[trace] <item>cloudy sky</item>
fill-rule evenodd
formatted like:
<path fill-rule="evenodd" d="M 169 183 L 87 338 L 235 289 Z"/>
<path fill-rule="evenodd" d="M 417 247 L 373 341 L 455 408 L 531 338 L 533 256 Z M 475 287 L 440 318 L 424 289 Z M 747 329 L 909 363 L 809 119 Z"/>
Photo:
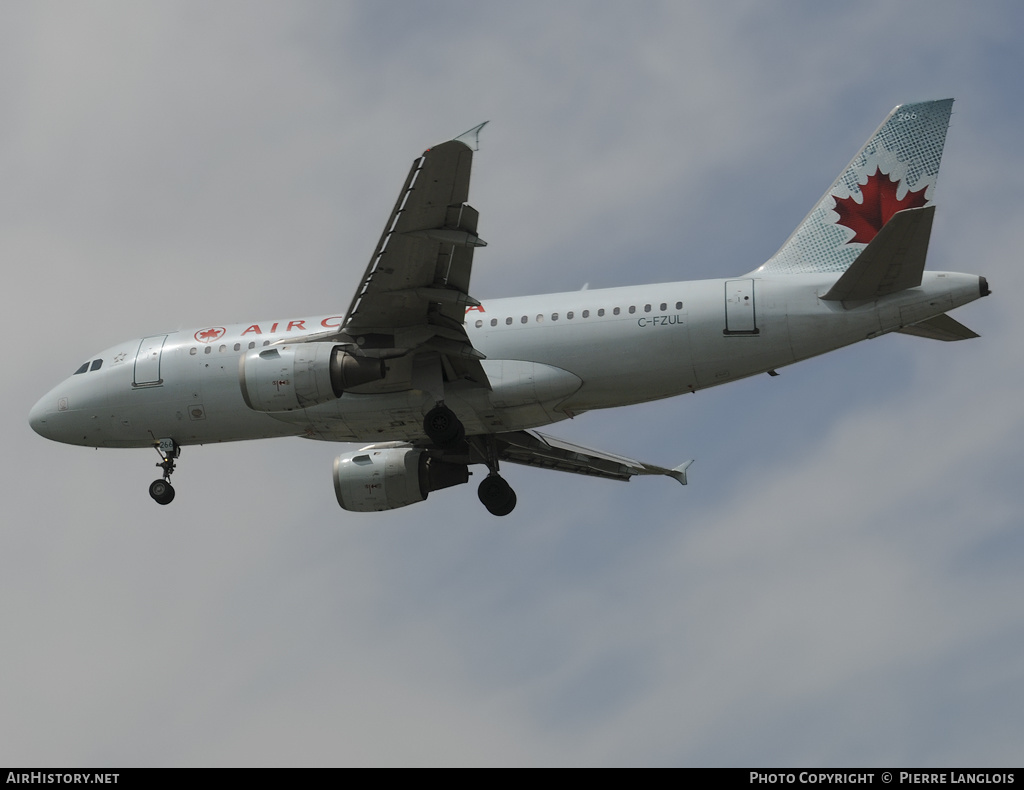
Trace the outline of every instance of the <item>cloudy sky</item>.
<path fill-rule="evenodd" d="M 516 2 L 12 2 L 0 5 L 0 297 L 10 363 L 0 385 L 5 446 L 0 453 L 0 765 L 1020 765 L 1024 740 L 1024 438 L 1021 256 L 1024 16 L 1018 3 L 888 2 Z M 329 476 L 337 446 L 292 439 L 184 449 L 172 507 L 158 508 L 147 495 L 156 453 L 64 447 L 34 435 L 25 420 L 33 402 L 97 351 L 125 339 L 180 328 L 344 310 L 414 156 L 486 119 L 471 196 L 490 246 L 476 255 L 473 292 L 480 298 L 744 274 L 767 260 L 894 104 L 955 96 L 928 266 L 987 275 L 994 295 L 956 312 L 982 339 L 949 344 L 895 335 L 695 396 L 577 418 L 552 434 L 664 465 L 695 457 L 690 487 L 650 478 L 625 485 L 517 468 L 507 470 L 520 504 L 507 519 L 489 518 L 469 486 L 435 493 L 422 505 L 368 517 L 339 510 Z"/>

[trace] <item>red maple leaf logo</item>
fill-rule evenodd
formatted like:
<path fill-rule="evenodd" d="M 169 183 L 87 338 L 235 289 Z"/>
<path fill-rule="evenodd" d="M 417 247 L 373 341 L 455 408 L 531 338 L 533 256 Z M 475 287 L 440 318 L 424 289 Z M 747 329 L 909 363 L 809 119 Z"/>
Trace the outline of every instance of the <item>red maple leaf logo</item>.
<path fill-rule="evenodd" d="M 212 328 L 197 331 L 194 336 L 197 341 L 205 343 L 212 343 L 221 337 L 226 333 L 226 329 L 222 327 L 212 327 Z"/>
<path fill-rule="evenodd" d="M 924 195 L 925 186 L 916 192 L 908 191 L 902 200 L 897 198 L 898 182 L 882 175 L 876 166 L 875 172 L 868 176 L 867 183 L 861 186 L 863 202 L 858 204 L 852 197 L 844 198 L 835 198 L 835 210 L 839 215 L 838 223 L 851 229 L 856 233 L 849 243 L 869 243 L 896 212 L 906 209 L 922 207 L 927 201 Z"/>

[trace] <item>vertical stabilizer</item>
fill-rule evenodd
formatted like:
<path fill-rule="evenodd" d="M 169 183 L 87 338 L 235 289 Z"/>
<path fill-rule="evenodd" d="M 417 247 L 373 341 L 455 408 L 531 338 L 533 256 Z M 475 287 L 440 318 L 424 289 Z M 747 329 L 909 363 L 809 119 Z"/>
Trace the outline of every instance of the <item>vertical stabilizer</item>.
<path fill-rule="evenodd" d="M 896 107 L 774 256 L 754 273 L 762 275 L 845 271 L 892 217 L 899 211 L 928 205 L 933 198 L 953 101 L 946 99 Z"/>

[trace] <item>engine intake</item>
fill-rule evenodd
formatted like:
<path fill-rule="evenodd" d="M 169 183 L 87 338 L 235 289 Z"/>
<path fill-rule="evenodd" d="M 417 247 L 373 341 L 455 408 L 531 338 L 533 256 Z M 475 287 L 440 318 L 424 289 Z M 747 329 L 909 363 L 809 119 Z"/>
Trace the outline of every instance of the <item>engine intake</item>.
<path fill-rule="evenodd" d="M 383 359 L 355 356 L 344 351 L 342 346 L 314 342 L 269 347 L 250 351 L 241 357 L 239 365 L 239 380 L 243 399 L 249 408 L 262 412 L 283 412 L 306 408 L 340 398 L 343 393 L 354 387 L 383 379 L 386 373 Z"/>
<path fill-rule="evenodd" d="M 430 492 L 468 482 L 469 473 L 467 464 L 450 463 L 431 456 L 424 450 L 408 447 L 390 447 L 376 448 L 371 446 L 356 452 L 341 455 L 335 460 L 333 474 L 336 496 L 342 508 L 349 511 L 369 512 L 393 509 L 424 501 Z"/>

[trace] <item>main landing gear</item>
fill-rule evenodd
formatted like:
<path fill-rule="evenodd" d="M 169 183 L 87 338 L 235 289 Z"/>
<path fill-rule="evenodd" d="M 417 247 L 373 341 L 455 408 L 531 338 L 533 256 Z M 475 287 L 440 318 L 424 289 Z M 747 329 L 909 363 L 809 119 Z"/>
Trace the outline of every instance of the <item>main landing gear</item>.
<path fill-rule="evenodd" d="M 478 488 L 478 496 L 481 502 L 492 515 L 499 516 L 505 516 L 512 512 L 517 503 L 516 494 L 509 484 L 499 474 L 495 472 L 488 475 L 481 483 Z"/>
<path fill-rule="evenodd" d="M 424 431 L 433 444 L 442 449 L 450 449 L 459 445 L 465 440 L 465 428 L 455 413 L 441 402 L 440 402 L 426 414 L 423 425 Z"/>
<path fill-rule="evenodd" d="M 486 464 L 490 473 L 478 486 L 478 496 L 481 502 L 490 513 L 496 516 L 505 516 L 512 512 L 518 502 L 514 489 L 498 474 L 498 460 L 496 443 L 493 437 L 487 437 L 485 448 L 481 448 L 479 444 L 475 444 L 478 450 L 483 450 L 486 454 Z M 425 415 L 423 426 L 424 432 L 434 445 L 443 450 L 450 450 L 464 444 L 466 437 L 464 426 L 455 413 L 441 401 Z"/>
<path fill-rule="evenodd" d="M 163 478 L 153 481 L 149 487 L 150 496 L 160 505 L 167 505 L 174 499 L 175 491 L 170 482 L 170 478 L 175 468 L 175 461 L 180 455 L 180 446 L 172 439 L 168 438 L 159 440 L 154 446 L 161 457 L 161 461 L 155 465 L 163 470 Z"/>
<path fill-rule="evenodd" d="M 486 462 L 489 472 L 488 476 L 481 482 L 478 488 L 478 496 L 481 502 L 492 515 L 499 516 L 505 516 L 512 512 L 518 502 L 515 492 L 499 473 L 497 448 L 494 436 L 487 436 L 486 441 Z"/>

